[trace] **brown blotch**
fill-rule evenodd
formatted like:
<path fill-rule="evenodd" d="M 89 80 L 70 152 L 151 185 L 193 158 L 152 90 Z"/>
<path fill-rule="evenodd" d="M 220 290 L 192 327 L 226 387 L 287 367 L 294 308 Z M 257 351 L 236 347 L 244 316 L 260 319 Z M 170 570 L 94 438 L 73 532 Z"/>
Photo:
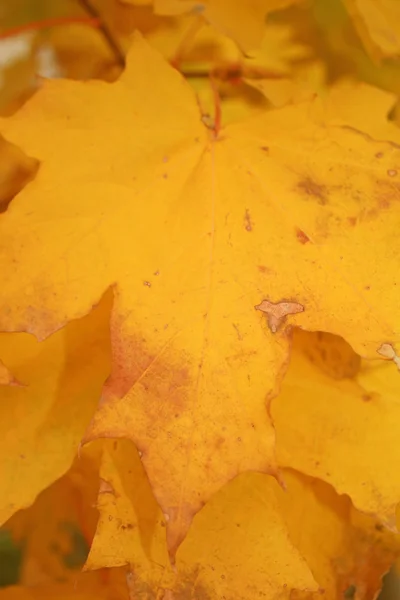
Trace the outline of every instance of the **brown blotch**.
<path fill-rule="evenodd" d="M 269 153 L 269 147 L 267 146 L 263 146 L 262 145 L 261 150 L 267 153 Z"/>
<path fill-rule="evenodd" d="M 174 600 L 215 600 L 215 590 L 211 588 L 209 589 L 204 586 L 201 582 L 200 573 L 201 575 L 201 567 L 197 564 L 193 569 L 184 571 L 186 572 L 179 579 L 174 591 Z M 148 598 L 151 598 L 150 594 Z"/>
<path fill-rule="evenodd" d="M 376 183 L 376 192 L 377 204 L 379 209 L 388 209 L 395 202 L 400 202 L 400 183 L 395 181 L 383 180 L 378 180 Z M 371 209 L 370 214 L 375 209 Z M 373 216 L 369 214 L 368 216 Z"/>
<path fill-rule="evenodd" d="M 294 343 L 300 343 L 302 350 L 309 360 L 318 368 L 330 377 L 339 380 L 353 377 L 359 372 L 361 365 L 361 358 L 343 338 L 334 334 L 327 332 L 310 332 L 299 330 L 294 331 Z"/>
<path fill-rule="evenodd" d="M 375 156 L 378 160 L 379 159 L 383 158 L 384 155 L 383 152 L 379 152 L 375 154 Z"/>
<path fill-rule="evenodd" d="M 370 402 L 372 399 L 373 398 L 371 394 L 366 393 L 362 395 L 362 400 L 365 402 Z"/>
<path fill-rule="evenodd" d="M 276 333 L 283 323 L 285 322 L 288 315 L 301 313 L 305 310 L 304 306 L 296 302 L 288 300 L 284 300 L 274 303 L 266 299 L 264 299 L 260 304 L 255 306 L 255 309 L 266 313 L 269 328 L 272 333 Z"/>
<path fill-rule="evenodd" d="M 250 214 L 248 209 L 246 209 L 244 218 L 244 222 L 245 230 L 249 232 L 251 232 L 253 229 L 253 225 Z"/>
<path fill-rule="evenodd" d="M 357 217 L 353 217 L 355 216 L 352 217 L 348 217 L 347 220 L 350 226 L 354 227 L 357 223 Z"/>
<path fill-rule="evenodd" d="M 107 493 L 114 494 L 115 496 L 115 492 L 111 484 L 107 481 L 103 479 L 100 479 L 100 483 L 99 494 L 103 494 Z"/>
<path fill-rule="evenodd" d="M 309 242 L 310 242 L 310 240 L 308 236 L 306 235 L 304 231 L 298 228 L 296 230 L 296 236 L 298 240 L 301 244 L 305 244 Z"/>
<path fill-rule="evenodd" d="M 317 200 L 318 204 L 322 205 L 326 205 L 328 201 L 327 199 L 326 186 L 318 184 L 310 178 L 308 177 L 298 183 L 298 189 L 306 194 L 306 196 L 313 198 Z"/>
<path fill-rule="evenodd" d="M 180 416 L 190 409 L 190 400 L 193 396 L 194 376 L 195 370 L 184 354 L 171 349 L 165 350 L 148 342 L 144 337 L 126 334 L 123 319 L 115 319 L 111 325 L 112 343 L 113 368 L 111 375 L 104 386 L 103 395 L 103 403 L 116 403 L 120 399 L 135 408 L 135 413 L 140 412 L 145 420 L 143 427 L 147 429 L 147 440 L 158 433 L 161 427 L 167 431 L 169 426 L 175 428 L 172 423 L 176 423 L 176 413 Z M 119 437 L 133 425 L 129 422 L 118 422 L 118 432 L 111 428 L 109 432 L 110 437 Z M 139 437 L 134 442 L 141 447 Z"/>
<path fill-rule="evenodd" d="M 237 324 L 233 323 L 232 324 L 232 325 L 236 332 L 238 340 L 241 341 L 243 340 L 243 337 L 239 329 Z"/>
<path fill-rule="evenodd" d="M 215 442 L 215 446 L 214 444 L 215 450 L 219 450 L 223 445 L 225 442 L 225 438 L 221 437 L 223 436 L 218 436 Z"/>

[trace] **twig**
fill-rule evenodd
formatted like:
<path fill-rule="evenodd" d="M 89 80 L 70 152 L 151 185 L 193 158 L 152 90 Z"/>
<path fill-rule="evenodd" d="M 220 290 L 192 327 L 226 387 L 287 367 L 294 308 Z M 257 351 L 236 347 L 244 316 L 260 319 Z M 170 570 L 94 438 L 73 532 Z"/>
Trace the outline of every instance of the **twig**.
<path fill-rule="evenodd" d="M 86 13 L 92 18 L 98 20 L 99 24 L 98 27 L 103 36 L 113 53 L 115 57 L 118 64 L 123 68 L 125 67 L 125 56 L 122 50 L 114 38 L 109 28 L 102 18 L 98 10 L 91 4 L 90 0 L 77 0 L 79 4 Z"/>

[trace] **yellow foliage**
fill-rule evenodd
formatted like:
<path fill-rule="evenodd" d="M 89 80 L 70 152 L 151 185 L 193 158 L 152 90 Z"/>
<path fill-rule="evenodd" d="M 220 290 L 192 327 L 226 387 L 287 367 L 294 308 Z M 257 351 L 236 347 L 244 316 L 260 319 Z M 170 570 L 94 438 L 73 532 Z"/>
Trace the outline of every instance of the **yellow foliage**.
<path fill-rule="evenodd" d="M 2 276 L 0 323 L 0 520 L 0 563 L 6 546 L 20 560 L 0 598 L 94 598 L 136 600 L 305 600 L 377 597 L 383 576 L 400 557 L 396 518 L 400 496 L 398 465 L 400 346 L 399 238 L 400 176 L 398 5 L 394 0 L 316 0 L 307 3 L 294 0 L 65 0 L 58 2 L 20 0 L 11 8 L 0 1 L 1 38 L 33 30 L 23 61 L 1 62 L 0 177 L 0 268 Z"/>

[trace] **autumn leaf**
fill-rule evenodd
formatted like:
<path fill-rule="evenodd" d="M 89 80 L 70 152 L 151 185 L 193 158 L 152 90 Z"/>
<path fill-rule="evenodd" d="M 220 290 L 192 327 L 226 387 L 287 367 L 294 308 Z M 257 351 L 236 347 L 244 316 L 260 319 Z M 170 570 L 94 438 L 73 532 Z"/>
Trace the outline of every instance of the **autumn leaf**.
<path fill-rule="evenodd" d="M 321 99 L 270 112 L 218 132 L 204 125 L 195 98 L 182 77 L 136 36 L 126 72 L 116 84 L 51 81 L 18 113 L 1 124 L 5 137 L 42 162 L 37 178 L 19 196 L 1 223 L 4 310 L 1 319 L 2 330 L 27 330 L 42 339 L 72 319 L 85 315 L 108 287 L 113 286 L 114 301 L 112 317 L 113 371 L 85 440 L 103 437 L 128 437 L 138 447 L 156 499 L 169 519 L 167 526 L 169 545 L 172 555 L 183 538 L 194 515 L 223 484 L 245 470 L 275 473 L 274 434 L 264 403 L 275 395 L 288 357 L 289 340 L 285 325 L 296 324 L 308 329 L 329 331 L 346 338 L 359 353 L 376 359 L 382 342 L 397 339 L 399 295 L 395 287 L 399 249 L 396 220 L 398 150 L 393 143 L 377 140 L 350 125 L 328 122 Z M 284 305 L 292 308 L 268 328 L 270 312 L 254 308 L 267 301 L 276 315 Z"/>
<path fill-rule="evenodd" d="M 100 397 L 101 388 L 109 371 L 108 330 L 108 319 L 110 308 L 110 294 L 90 314 L 79 321 L 72 322 L 40 344 L 32 336 L 25 334 L 1 334 L 0 339 L 0 355 L 16 379 L 24 384 L 23 386 L 0 386 L 0 473 L 2 481 L 7 482 L 3 490 L 0 506 L 0 520 L 2 524 L 19 509 L 29 506 L 39 493 L 68 470 L 76 455 L 82 437 Z"/>
<path fill-rule="evenodd" d="M 376 516 L 389 527 L 395 528 L 396 518 L 396 509 L 400 496 L 400 485 L 396 475 L 399 458 L 397 451 L 398 423 L 400 408 L 398 403 L 399 375 L 394 364 L 360 364 L 359 359 L 343 340 L 334 336 L 327 338 L 323 334 L 295 333 L 290 367 L 279 395 L 272 403 L 272 413 L 277 433 L 277 449 L 278 461 L 282 466 L 294 468 L 304 473 L 331 483 L 340 494 L 348 494 L 358 509 Z M 296 413 L 296 420 L 290 417 Z"/>

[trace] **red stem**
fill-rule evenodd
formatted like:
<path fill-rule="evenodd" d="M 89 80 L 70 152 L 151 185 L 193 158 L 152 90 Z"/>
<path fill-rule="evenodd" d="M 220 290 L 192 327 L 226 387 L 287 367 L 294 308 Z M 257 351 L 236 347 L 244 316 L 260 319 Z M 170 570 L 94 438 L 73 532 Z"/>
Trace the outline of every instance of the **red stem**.
<path fill-rule="evenodd" d="M 214 117 L 214 134 L 217 139 L 221 128 L 222 113 L 221 115 L 221 99 L 217 87 L 215 80 L 210 76 L 210 84 L 213 92 L 214 100 L 214 110 L 215 108 Z"/>
<path fill-rule="evenodd" d="M 99 27 L 101 24 L 99 18 L 85 17 L 70 16 L 64 17 L 50 18 L 29 23 L 0 32 L 0 39 L 6 39 L 24 33 L 31 31 L 38 31 L 42 29 L 58 26 L 80 23 L 94 27 Z"/>

